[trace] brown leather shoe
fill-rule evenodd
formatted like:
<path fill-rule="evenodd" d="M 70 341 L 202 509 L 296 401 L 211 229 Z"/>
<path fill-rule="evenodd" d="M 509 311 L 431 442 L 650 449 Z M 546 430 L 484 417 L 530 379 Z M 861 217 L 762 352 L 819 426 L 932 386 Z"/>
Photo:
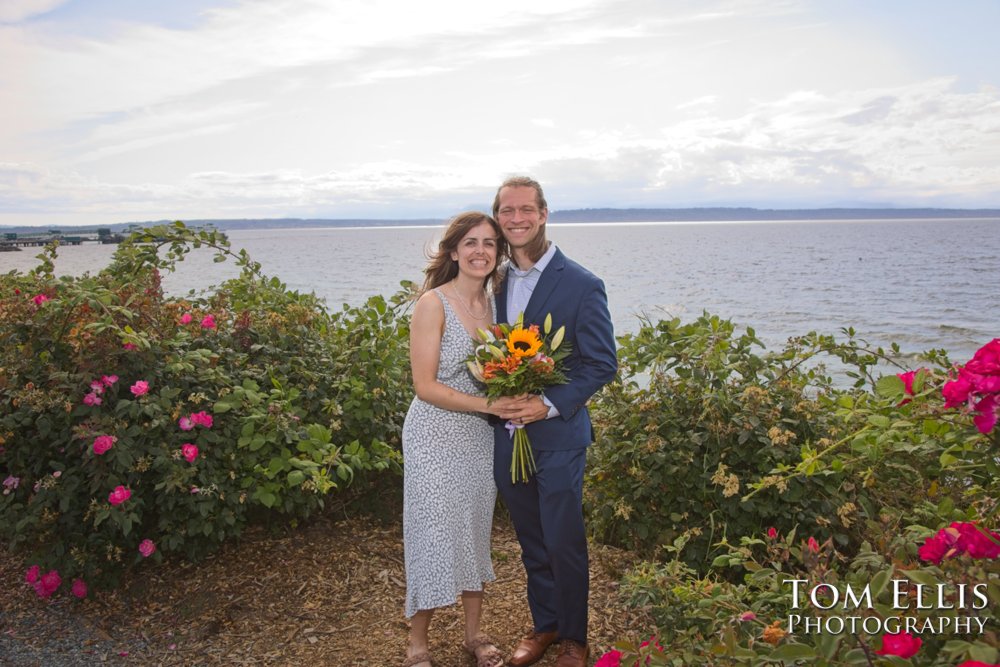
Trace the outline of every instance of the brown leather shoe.
<path fill-rule="evenodd" d="M 539 633 L 534 631 L 522 639 L 514 650 L 507 664 L 513 667 L 526 667 L 534 664 L 542 658 L 547 649 L 557 639 L 557 631 Z"/>
<path fill-rule="evenodd" d="M 588 663 L 589 647 L 572 640 L 563 640 L 561 643 L 561 649 L 559 657 L 556 663 L 556 667 L 587 667 Z"/>

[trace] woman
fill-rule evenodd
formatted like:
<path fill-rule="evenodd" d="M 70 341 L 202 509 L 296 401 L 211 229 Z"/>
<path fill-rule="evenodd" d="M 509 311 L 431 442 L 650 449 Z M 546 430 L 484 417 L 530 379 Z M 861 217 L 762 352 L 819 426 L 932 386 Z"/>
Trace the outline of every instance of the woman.
<path fill-rule="evenodd" d="M 404 546 L 407 583 L 406 616 L 412 620 L 405 667 L 430 667 L 428 628 L 435 608 L 453 604 L 460 595 L 465 617 L 465 650 L 476 657 L 478 667 L 500 667 L 504 661 L 494 642 L 479 631 L 484 584 L 495 579 L 490 556 L 490 537 L 496 490 L 492 475 L 493 430 L 483 413 L 504 417 L 516 399 L 499 399 L 488 405 L 481 386 L 470 376 L 465 360 L 474 350 L 473 335 L 477 328 L 485 329 L 497 319 L 491 289 L 496 283 L 497 269 L 507 250 L 497 222 L 483 212 L 461 213 L 451 221 L 425 271 L 426 279 L 411 319 L 410 352 L 415 397 L 406 416 L 403 431 L 404 480 Z"/>

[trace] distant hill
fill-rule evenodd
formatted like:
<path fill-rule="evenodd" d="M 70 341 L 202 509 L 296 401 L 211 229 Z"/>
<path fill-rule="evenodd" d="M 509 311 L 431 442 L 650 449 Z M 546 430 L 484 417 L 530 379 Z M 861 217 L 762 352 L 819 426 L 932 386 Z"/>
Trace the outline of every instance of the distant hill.
<path fill-rule="evenodd" d="M 623 222 L 683 222 L 738 221 L 937 219 L 962 218 L 1000 218 L 1000 209 L 888 208 L 761 209 L 745 207 L 705 207 L 701 208 L 602 208 L 557 210 L 551 212 L 550 221 L 554 223 Z M 351 219 L 323 219 L 271 218 L 267 219 L 225 219 L 183 220 L 187 225 L 195 227 L 211 225 L 220 230 L 311 227 L 345 227 L 414 226 L 442 225 L 447 218 Z M 0 232 L 31 233 L 52 229 L 81 233 L 81 227 L 0 226 Z M 172 222 L 171 220 L 116 223 L 100 225 L 116 232 L 126 231 L 131 227 L 139 226 L 143 227 Z"/>
<path fill-rule="evenodd" d="M 808 209 L 761 209 L 745 207 L 711 207 L 713 208 L 641 209 L 636 208 L 622 209 L 614 208 L 578 209 L 552 212 L 550 218 L 552 222 L 656 222 L 753 221 L 821 220 L 877 220 L 902 219 L 994 218 L 1000 218 L 1000 209 L 950 209 L 928 208 L 890 209 L 838 208 Z"/>

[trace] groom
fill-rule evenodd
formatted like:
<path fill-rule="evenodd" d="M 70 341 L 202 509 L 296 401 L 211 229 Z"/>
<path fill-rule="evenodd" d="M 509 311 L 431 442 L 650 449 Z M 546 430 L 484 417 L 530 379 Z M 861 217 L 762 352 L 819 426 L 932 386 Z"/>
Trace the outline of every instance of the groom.
<path fill-rule="evenodd" d="M 588 658 L 587 635 L 589 582 L 587 545 L 582 510 L 582 489 L 587 447 L 594 437 L 586 404 L 590 397 L 614 377 L 617 369 L 615 341 L 603 281 L 570 259 L 546 239 L 547 205 L 540 185 L 528 177 L 517 177 L 506 180 L 497 191 L 492 210 L 511 249 L 512 258 L 497 298 L 498 319 L 512 323 L 522 311 L 525 325 L 542 323 L 549 313 L 555 328 L 566 326 L 565 340 L 572 345 L 571 353 L 563 362 L 568 384 L 548 386 L 543 395 L 529 399 L 510 420 L 526 425 L 537 469 L 527 483 L 511 481 L 512 440 L 503 422 L 495 426 L 494 479 L 510 514 L 521 546 L 534 630 L 517 645 L 508 664 L 517 667 L 537 663 L 554 641 L 561 641 L 557 667 L 586 667 Z"/>

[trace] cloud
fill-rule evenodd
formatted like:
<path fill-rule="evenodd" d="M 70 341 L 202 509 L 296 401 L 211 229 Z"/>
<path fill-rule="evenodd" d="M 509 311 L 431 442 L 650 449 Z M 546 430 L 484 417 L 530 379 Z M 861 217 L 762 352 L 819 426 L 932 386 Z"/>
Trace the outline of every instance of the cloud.
<path fill-rule="evenodd" d="M 48 12 L 68 2 L 68 0 L 4 0 L 3 4 L 0 4 L 0 23 L 17 23 Z"/>

